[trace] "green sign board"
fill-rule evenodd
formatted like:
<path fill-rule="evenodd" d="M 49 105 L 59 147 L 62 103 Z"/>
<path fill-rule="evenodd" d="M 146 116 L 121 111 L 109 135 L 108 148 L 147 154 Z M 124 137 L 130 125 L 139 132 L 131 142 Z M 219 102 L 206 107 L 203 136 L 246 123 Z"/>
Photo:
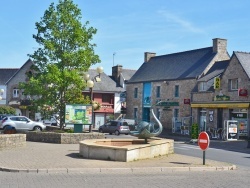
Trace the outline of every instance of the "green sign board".
<path fill-rule="evenodd" d="M 92 124 L 92 118 L 93 110 L 92 105 L 72 104 L 67 104 L 65 108 L 65 124 L 81 124 L 88 125 Z"/>
<path fill-rule="evenodd" d="M 157 102 L 156 106 L 170 107 L 171 106 L 179 106 L 179 102 L 173 102 L 163 101 L 159 101 L 161 102 Z"/>

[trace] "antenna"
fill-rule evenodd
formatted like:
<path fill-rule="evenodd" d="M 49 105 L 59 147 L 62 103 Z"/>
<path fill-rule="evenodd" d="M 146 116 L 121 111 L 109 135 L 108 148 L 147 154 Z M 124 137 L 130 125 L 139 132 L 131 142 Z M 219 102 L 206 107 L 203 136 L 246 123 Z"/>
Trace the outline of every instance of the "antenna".
<path fill-rule="evenodd" d="M 113 67 L 114 65 L 114 57 L 116 54 L 116 52 L 114 52 L 113 55 Z"/>

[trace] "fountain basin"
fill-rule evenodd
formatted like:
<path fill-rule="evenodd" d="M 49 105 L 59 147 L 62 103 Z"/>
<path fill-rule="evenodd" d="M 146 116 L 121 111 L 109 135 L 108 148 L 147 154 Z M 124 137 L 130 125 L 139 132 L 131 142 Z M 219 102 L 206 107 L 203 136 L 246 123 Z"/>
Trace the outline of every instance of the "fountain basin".
<path fill-rule="evenodd" d="M 144 159 L 153 158 L 157 156 L 161 156 L 170 154 L 174 153 L 174 140 L 168 139 L 150 138 L 146 144 L 144 139 L 94 139 L 81 141 L 79 147 L 80 154 L 83 158 L 92 159 L 107 160 L 127 162 L 139 160 Z"/>

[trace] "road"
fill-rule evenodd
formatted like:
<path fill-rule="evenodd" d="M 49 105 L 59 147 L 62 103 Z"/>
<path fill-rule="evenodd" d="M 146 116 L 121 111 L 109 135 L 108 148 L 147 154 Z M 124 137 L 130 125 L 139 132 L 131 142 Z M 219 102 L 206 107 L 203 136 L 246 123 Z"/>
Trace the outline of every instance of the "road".
<path fill-rule="evenodd" d="M 222 149 L 212 148 L 210 147 L 206 152 L 205 157 L 206 155 L 206 159 L 208 159 L 225 162 L 237 165 L 237 166 L 242 168 L 246 168 L 250 169 L 250 155 L 249 153 L 230 151 L 226 150 L 226 148 Z M 197 144 L 188 144 L 181 142 L 175 142 L 174 148 L 175 152 L 175 153 L 179 154 L 186 155 L 190 156 L 203 158 L 203 153 L 202 151 Z"/>

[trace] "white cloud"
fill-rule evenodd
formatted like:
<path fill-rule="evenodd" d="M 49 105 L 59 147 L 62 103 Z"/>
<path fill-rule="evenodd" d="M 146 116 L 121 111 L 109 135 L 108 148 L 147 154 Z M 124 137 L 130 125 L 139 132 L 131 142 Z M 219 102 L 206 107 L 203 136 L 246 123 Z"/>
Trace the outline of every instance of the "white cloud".
<path fill-rule="evenodd" d="M 194 26 L 191 22 L 184 19 L 178 16 L 167 11 L 161 10 L 157 12 L 169 22 L 171 22 L 177 24 L 183 28 L 190 32 L 197 33 L 205 33 L 202 29 Z"/>

